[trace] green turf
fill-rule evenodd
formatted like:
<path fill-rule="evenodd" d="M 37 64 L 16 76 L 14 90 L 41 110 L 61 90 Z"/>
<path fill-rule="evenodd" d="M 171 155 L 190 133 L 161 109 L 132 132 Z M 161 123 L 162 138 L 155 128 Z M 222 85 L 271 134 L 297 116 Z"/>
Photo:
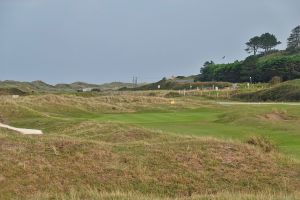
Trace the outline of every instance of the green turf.
<path fill-rule="evenodd" d="M 244 140 L 252 136 L 263 136 L 270 139 L 284 152 L 297 157 L 300 158 L 300 126 L 299 122 L 295 117 L 300 116 L 299 108 L 290 106 L 278 105 L 253 106 L 245 105 L 241 105 L 237 106 L 229 106 L 220 108 L 183 110 L 185 111 L 155 112 L 121 113 L 117 114 L 104 114 L 92 119 L 102 121 L 113 121 L 133 124 L 156 130 L 160 130 L 172 133 L 187 135 L 208 136 L 229 139 L 235 139 Z M 257 117 L 260 114 L 274 112 L 274 109 L 283 110 L 294 117 L 292 120 L 281 120 L 277 121 L 267 120 L 263 120 Z"/>

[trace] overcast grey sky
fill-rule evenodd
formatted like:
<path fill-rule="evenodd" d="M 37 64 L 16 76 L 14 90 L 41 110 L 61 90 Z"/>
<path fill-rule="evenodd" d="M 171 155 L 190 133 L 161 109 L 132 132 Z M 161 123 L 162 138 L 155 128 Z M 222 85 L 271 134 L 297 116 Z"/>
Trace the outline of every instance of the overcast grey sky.
<path fill-rule="evenodd" d="M 291 29 L 300 24 L 300 0 L 161 0 L 0 0 L 0 80 L 20 80 L 24 81 L 41 80 L 51 83 L 82 81 L 97 83 L 116 81 L 130 82 L 133 75 L 138 76 L 140 81 L 148 82 L 157 80 L 165 76 L 197 74 L 201 66 L 207 60 L 213 60 L 217 62 L 228 62 L 243 58 L 247 56 L 244 43 L 251 37 L 266 32 L 270 32 L 276 35 L 283 43 L 279 48 L 284 48 Z M 226 55 L 226 60 L 220 59 Z"/>

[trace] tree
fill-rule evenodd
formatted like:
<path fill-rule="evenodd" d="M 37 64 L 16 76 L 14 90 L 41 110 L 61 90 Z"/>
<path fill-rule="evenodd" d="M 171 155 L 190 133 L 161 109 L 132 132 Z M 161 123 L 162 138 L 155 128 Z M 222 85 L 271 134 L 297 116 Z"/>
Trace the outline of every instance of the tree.
<path fill-rule="evenodd" d="M 260 36 L 260 48 L 264 49 L 266 54 L 267 53 L 270 52 L 273 48 L 280 44 L 281 44 L 281 42 L 277 40 L 276 36 L 272 34 L 268 33 L 265 33 Z"/>
<path fill-rule="evenodd" d="M 215 63 L 212 61 L 206 61 L 203 65 L 203 66 L 200 70 L 200 74 L 198 78 L 196 79 L 199 80 L 208 81 L 212 81 L 214 78 L 214 71 L 213 71 Z"/>
<path fill-rule="evenodd" d="M 249 40 L 250 41 L 246 43 L 247 47 L 245 50 L 246 51 L 249 53 L 252 53 L 253 51 L 254 55 L 256 55 L 260 46 L 261 42 L 261 40 L 259 36 L 256 36 L 252 38 Z"/>
<path fill-rule="evenodd" d="M 259 73 L 257 68 L 258 62 L 258 57 L 256 56 L 248 56 L 242 63 L 242 67 L 240 69 L 240 76 L 239 78 L 240 82 L 248 82 L 250 80 L 250 76 L 252 80 L 251 81 L 255 82 L 259 79 L 260 73 Z"/>
<path fill-rule="evenodd" d="M 287 51 L 288 50 L 296 50 L 300 48 L 300 26 L 298 26 L 294 28 L 291 33 L 288 39 Z"/>
<path fill-rule="evenodd" d="M 205 67 L 210 66 L 208 65 L 213 65 L 216 64 L 212 61 L 207 61 L 202 65 Z"/>

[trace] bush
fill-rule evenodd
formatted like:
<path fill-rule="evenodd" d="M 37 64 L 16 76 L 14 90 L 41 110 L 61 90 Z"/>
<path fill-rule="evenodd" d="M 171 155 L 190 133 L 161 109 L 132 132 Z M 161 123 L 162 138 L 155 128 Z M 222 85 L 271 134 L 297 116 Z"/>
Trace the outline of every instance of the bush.
<path fill-rule="evenodd" d="M 181 95 L 177 92 L 170 92 L 165 95 L 166 98 L 171 98 L 179 97 L 183 96 Z"/>
<path fill-rule="evenodd" d="M 101 90 L 97 88 L 94 88 L 90 91 L 95 92 L 101 92 Z"/>
<path fill-rule="evenodd" d="M 150 96 L 157 96 L 155 92 L 151 92 L 147 95 Z"/>
<path fill-rule="evenodd" d="M 274 85 L 278 84 L 282 82 L 282 78 L 278 76 L 276 76 L 272 77 L 272 79 L 270 80 L 270 84 L 273 85 Z"/>

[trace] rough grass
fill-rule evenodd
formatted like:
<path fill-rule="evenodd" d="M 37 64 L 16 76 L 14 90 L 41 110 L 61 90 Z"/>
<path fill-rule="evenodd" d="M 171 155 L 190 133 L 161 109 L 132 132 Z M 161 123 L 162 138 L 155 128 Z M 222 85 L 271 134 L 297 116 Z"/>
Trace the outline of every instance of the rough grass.
<path fill-rule="evenodd" d="M 198 196 L 200 195 L 189 197 L 173 198 L 169 198 L 159 197 L 152 195 L 144 195 L 137 193 L 116 192 L 110 193 L 100 192 L 94 189 L 86 189 L 88 190 L 81 191 L 71 190 L 69 193 L 55 196 L 56 197 L 52 199 L 73 200 L 100 200 L 98 199 L 105 200 L 298 200 L 298 195 L 277 194 L 267 193 L 269 192 L 258 194 L 233 193 L 226 192 L 210 195 L 204 195 Z M 50 199 L 52 198 L 52 195 L 46 194 L 37 194 L 36 196 L 31 198 L 31 200 Z"/>
<path fill-rule="evenodd" d="M 56 137 L 54 135 L 37 137 L 26 137 L 1 129 L 1 136 L 0 145 L 1 149 L 0 160 L 1 177 L 0 186 L 0 199 L 20 197 L 27 198 L 40 192 L 51 194 L 63 194 L 72 189 L 78 190 L 83 187 L 97 188 L 100 192 L 118 191 L 135 191 L 145 195 L 150 194 L 168 197 L 188 197 L 192 195 L 213 194 L 223 191 L 252 193 L 265 191 L 276 192 L 283 192 L 289 194 L 298 191 L 299 187 L 300 168 L 298 164 L 275 153 L 266 153 L 258 148 L 235 142 L 225 142 L 214 139 L 169 136 L 159 133 L 151 137 L 161 137 L 165 140 L 156 140 L 152 138 L 141 141 L 134 138 L 130 140 L 126 138 L 123 142 L 112 140 L 105 141 L 82 137 L 73 136 L 75 131 L 71 129 L 67 130 L 66 136 Z"/>
<path fill-rule="evenodd" d="M 203 137 L 185 136 L 184 130 L 193 131 L 193 128 L 208 131 L 206 135 L 216 136 L 224 134 L 225 130 L 242 131 L 236 125 L 240 122 L 247 130 L 247 123 L 259 122 L 259 116 L 272 110 L 269 106 L 262 109 L 241 107 L 237 108 L 226 108 L 190 99 L 180 99 L 172 106 L 168 98 L 130 95 L 83 98 L 67 95 L 44 95 L 26 97 L 15 100 L 4 98 L 0 99 L 1 118 L 8 123 L 29 128 L 41 128 L 46 134 L 39 136 L 25 136 L 0 128 L 0 199 L 154 199 L 174 198 L 193 199 L 251 199 L 276 199 L 277 195 L 283 199 L 296 199 L 300 189 L 300 163 L 276 151 L 267 151 L 263 148 L 268 145 L 268 141 L 255 140 L 251 143 Z M 293 133 L 291 128 L 287 129 L 288 125 L 297 129 L 298 111 L 292 108 L 283 113 L 288 116 L 295 115 L 292 121 L 274 124 L 274 129 L 283 128 L 291 132 L 280 137 L 297 141 L 298 135 Z M 261 122 L 260 127 L 269 126 L 269 122 Z M 111 108 L 120 106 L 120 110 Z M 174 129 L 167 127 L 171 124 Z"/>
<path fill-rule="evenodd" d="M 256 92 L 244 93 L 235 95 L 233 98 L 238 99 L 250 101 L 296 101 L 300 101 L 300 80 L 294 80 L 292 81 L 288 81 L 281 84 L 275 86 L 269 89 L 261 90 Z"/>

